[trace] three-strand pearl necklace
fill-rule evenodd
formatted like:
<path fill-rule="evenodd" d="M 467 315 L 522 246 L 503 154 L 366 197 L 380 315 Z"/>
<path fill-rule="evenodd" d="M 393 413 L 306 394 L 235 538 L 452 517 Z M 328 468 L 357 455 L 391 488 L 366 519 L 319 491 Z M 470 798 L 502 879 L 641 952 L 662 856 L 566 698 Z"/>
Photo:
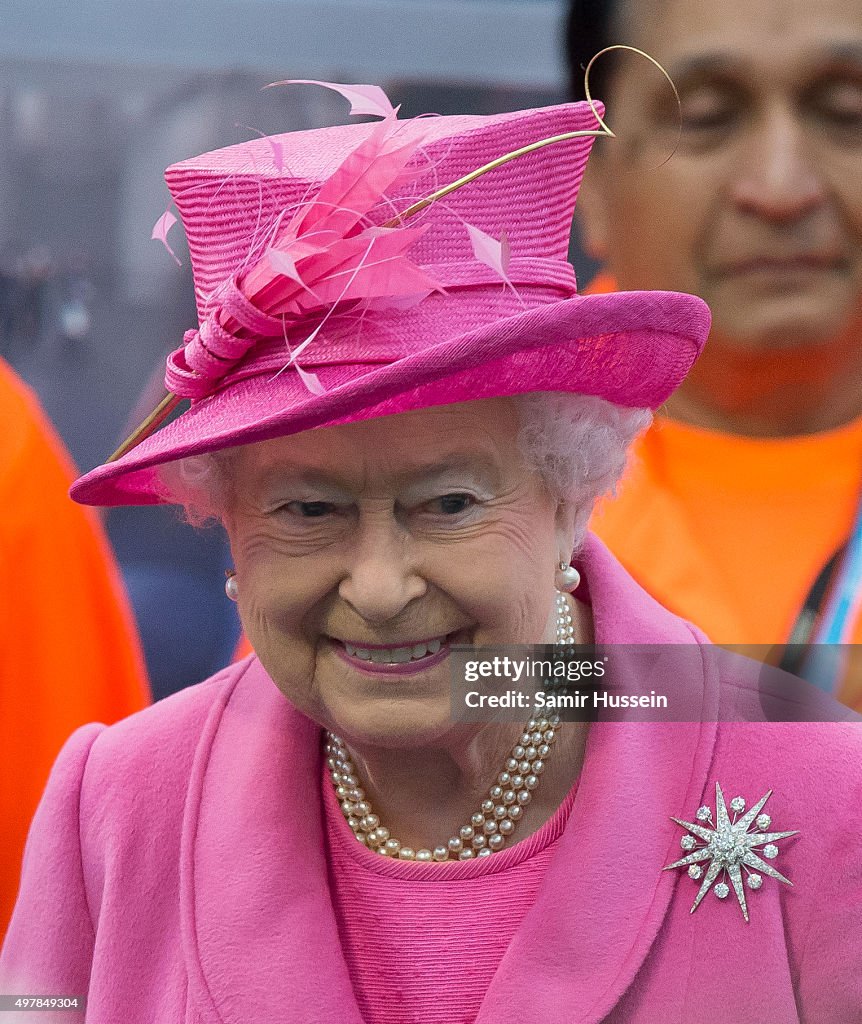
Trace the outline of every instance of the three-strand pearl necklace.
<path fill-rule="evenodd" d="M 357 840 L 381 855 L 408 861 L 442 862 L 486 857 L 503 848 L 514 833 L 545 769 L 545 763 L 555 741 L 560 719 L 554 716 L 530 718 L 502 770 L 475 814 L 446 842 L 433 848 L 416 850 L 404 845 L 381 824 L 359 783 L 354 764 L 342 740 L 331 733 L 327 733 L 326 752 L 328 769 L 341 809 Z M 565 645 L 574 644 L 574 628 L 566 595 L 557 593 L 557 644 Z"/>

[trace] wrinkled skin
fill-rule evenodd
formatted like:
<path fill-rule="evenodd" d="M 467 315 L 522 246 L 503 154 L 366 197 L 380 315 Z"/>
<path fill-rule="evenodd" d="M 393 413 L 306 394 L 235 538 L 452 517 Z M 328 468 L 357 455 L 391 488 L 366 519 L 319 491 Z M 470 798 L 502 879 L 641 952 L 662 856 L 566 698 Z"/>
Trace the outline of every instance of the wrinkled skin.
<path fill-rule="evenodd" d="M 446 656 L 412 675 L 398 674 L 351 656 L 344 646 L 405 648 L 431 640 L 482 645 L 554 641 L 555 570 L 573 546 L 574 510 L 550 496 L 538 475 L 527 467 L 517 445 L 518 421 L 515 405 L 508 399 L 491 399 L 314 431 L 241 448 L 232 463 L 231 493 L 235 496 L 225 519 L 235 560 L 241 616 L 251 643 L 277 685 L 301 711 L 348 742 L 376 805 L 418 844 L 434 840 L 419 833 L 432 814 L 441 834 L 474 811 L 477 798 L 490 784 L 521 726 L 460 726 L 452 724 L 450 664 Z M 558 804 L 575 775 L 582 738 L 580 726 L 569 726 L 557 767 L 542 784 L 548 808 L 535 801 L 537 819 Z M 589 635 L 589 617 L 581 609 L 581 636 Z M 421 823 L 410 810 L 422 809 Z"/>

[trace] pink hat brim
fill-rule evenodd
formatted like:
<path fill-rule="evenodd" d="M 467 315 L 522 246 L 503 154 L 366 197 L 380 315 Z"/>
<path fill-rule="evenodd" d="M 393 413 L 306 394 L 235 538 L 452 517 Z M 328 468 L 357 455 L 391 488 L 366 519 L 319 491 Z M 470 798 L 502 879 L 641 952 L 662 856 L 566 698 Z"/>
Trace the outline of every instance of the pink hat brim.
<path fill-rule="evenodd" d="M 294 371 L 247 377 L 198 402 L 116 462 L 99 466 L 77 480 L 69 491 L 76 502 L 93 505 L 154 504 L 162 502 L 156 467 L 172 460 L 303 431 L 470 400 L 543 391 L 559 391 L 594 395 L 627 407 L 658 408 L 681 383 L 701 351 L 709 331 L 710 315 L 705 302 L 693 296 L 669 292 L 626 292 L 575 297 L 534 308 L 391 363 L 313 366 L 327 392 L 322 395 L 311 394 Z"/>

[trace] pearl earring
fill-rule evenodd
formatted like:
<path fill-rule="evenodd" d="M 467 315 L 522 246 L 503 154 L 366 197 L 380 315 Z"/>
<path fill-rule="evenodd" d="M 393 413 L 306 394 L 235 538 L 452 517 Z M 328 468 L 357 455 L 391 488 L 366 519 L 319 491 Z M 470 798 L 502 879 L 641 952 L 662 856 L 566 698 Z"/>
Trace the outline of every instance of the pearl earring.
<path fill-rule="evenodd" d="M 228 569 L 225 584 L 225 593 L 230 600 L 236 602 L 238 599 L 238 583 L 235 571 Z"/>
<path fill-rule="evenodd" d="M 559 567 L 558 574 L 558 589 L 562 591 L 570 593 L 576 590 L 579 585 L 581 577 L 577 569 L 561 560 Z"/>

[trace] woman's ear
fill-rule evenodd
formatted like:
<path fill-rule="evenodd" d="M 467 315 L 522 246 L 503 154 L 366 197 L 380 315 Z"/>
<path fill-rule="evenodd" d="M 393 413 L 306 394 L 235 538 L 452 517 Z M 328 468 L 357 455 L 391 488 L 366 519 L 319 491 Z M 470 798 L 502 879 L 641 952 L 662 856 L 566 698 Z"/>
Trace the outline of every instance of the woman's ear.
<path fill-rule="evenodd" d="M 602 165 L 595 152 L 587 167 L 577 198 L 576 214 L 583 246 L 588 255 L 597 262 L 606 262 L 608 253 L 608 237 L 609 233 L 608 208 L 601 186 Z"/>

